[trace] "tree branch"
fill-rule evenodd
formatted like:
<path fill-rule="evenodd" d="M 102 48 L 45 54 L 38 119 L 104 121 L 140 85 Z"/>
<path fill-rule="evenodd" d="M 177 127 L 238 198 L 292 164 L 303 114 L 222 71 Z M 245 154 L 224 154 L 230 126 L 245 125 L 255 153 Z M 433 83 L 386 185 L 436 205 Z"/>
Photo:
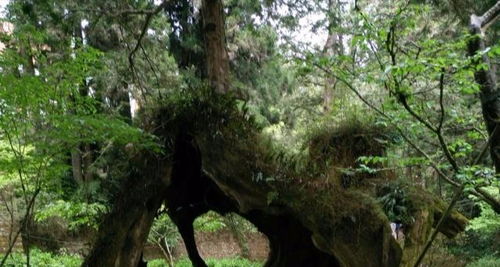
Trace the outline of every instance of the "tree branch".
<path fill-rule="evenodd" d="M 140 47 L 141 42 L 146 33 L 149 26 L 151 20 L 153 16 L 157 14 L 166 7 L 166 6 L 169 1 L 164 0 L 159 6 L 150 13 L 147 13 L 147 15 L 140 34 L 136 44 L 132 51 L 130 52 L 129 57 L 129 63 L 133 65 L 133 57 L 134 55 Z"/>
<path fill-rule="evenodd" d="M 472 191 L 471 191 L 473 194 L 477 196 L 490 205 L 497 214 L 500 214 L 500 203 L 497 199 L 482 188 L 478 187 L 477 187 Z"/>
<path fill-rule="evenodd" d="M 341 77 L 333 73 L 329 70 L 317 64 L 312 63 L 317 67 L 328 74 L 333 76 L 344 84 L 352 91 L 356 94 L 358 98 L 370 108 L 377 112 L 378 114 L 387 119 L 391 125 L 393 125 L 400 134 L 405 141 L 413 148 L 428 160 L 431 167 L 446 181 L 455 187 L 460 187 L 461 185 L 457 182 L 453 180 L 441 171 L 439 167 L 435 164 L 433 162 L 432 158 L 412 141 L 410 139 L 396 123 L 394 123 L 392 118 L 379 109 L 365 98 L 361 94 L 353 85 Z"/>
<path fill-rule="evenodd" d="M 135 78 L 139 79 L 136 74 L 135 68 L 134 65 L 134 56 L 135 54 L 141 46 L 141 44 L 142 40 L 147 32 L 150 23 L 154 15 L 158 14 L 161 11 L 165 8 L 169 1 L 168 0 L 164 0 L 160 5 L 155 8 L 152 12 L 149 13 L 148 12 L 140 34 L 136 44 L 129 54 L 128 59 L 130 68 Z M 142 91 L 144 100 L 145 100 L 145 92 L 143 92 Z"/>
<path fill-rule="evenodd" d="M 116 17 L 126 15 L 147 15 L 152 14 L 156 12 L 156 9 L 126 9 L 118 10 L 113 12 L 109 12 L 109 10 L 105 10 L 101 8 L 93 9 L 86 8 L 82 9 L 70 9 L 69 12 L 72 13 L 80 12 L 89 13 L 89 12 L 102 14 L 107 16 L 110 17 Z"/>
<path fill-rule="evenodd" d="M 444 77 L 445 73 L 443 68 L 440 76 L 439 91 L 439 96 L 440 114 L 441 112 L 440 116 L 439 125 L 438 123 L 437 131 L 440 132 L 442 131 L 442 127 L 444 123 L 445 114 L 445 110 L 443 102 L 444 86 Z"/>
<path fill-rule="evenodd" d="M 478 24 L 474 26 L 478 26 L 481 30 L 482 31 L 484 31 L 500 17 L 500 1 L 497 1 L 497 3 L 480 17 L 478 17 L 474 15 L 471 16 L 471 21 L 474 21 L 478 23 Z"/>

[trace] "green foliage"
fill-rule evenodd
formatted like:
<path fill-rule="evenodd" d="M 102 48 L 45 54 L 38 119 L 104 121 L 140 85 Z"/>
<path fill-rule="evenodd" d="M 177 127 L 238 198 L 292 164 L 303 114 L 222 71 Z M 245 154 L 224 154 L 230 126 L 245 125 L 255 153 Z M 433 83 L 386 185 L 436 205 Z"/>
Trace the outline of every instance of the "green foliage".
<path fill-rule="evenodd" d="M 257 232 L 257 228 L 250 222 L 246 220 L 246 219 L 235 213 L 229 213 L 224 216 L 224 219 L 226 222 L 227 227 L 231 230 L 236 237 L 236 239 L 238 235 L 243 239 L 244 239 L 244 234 L 250 232 Z M 240 240 L 243 242 L 247 242 L 244 240 Z"/>
<path fill-rule="evenodd" d="M 490 255 L 483 257 L 466 265 L 468 267 L 495 267 L 500 266 L 500 257 L 497 255 Z"/>
<path fill-rule="evenodd" d="M 381 204 L 384 211 L 388 218 L 392 222 L 397 222 L 401 223 L 405 225 L 411 225 L 415 220 L 411 213 L 413 208 L 408 195 L 403 188 L 393 184 L 385 187 L 381 189 L 378 200 Z"/>
<path fill-rule="evenodd" d="M 166 242 L 170 246 L 175 246 L 178 242 L 181 237 L 175 224 L 174 224 L 166 213 L 162 213 L 161 215 L 154 220 L 153 224 L 148 237 L 148 241 L 151 243 L 156 244 L 160 242 Z"/>
<path fill-rule="evenodd" d="M 91 203 L 77 202 L 75 203 L 62 200 L 58 200 L 48 204 L 42 208 L 36 213 L 35 220 L 41 222 L 51 217 L 58 216 L 64 219 L 68 222 L 68 226 L 69 230 L 76 230 L 84 226 L 97 229 L 99 221 L 98 218 L 106 211 L 106 207 L 102 204 L 96 203 Z"/>
<path fill-rule="evenodd" d="M 481 186 L 487 188 L 484 190 L 488 190 L 488 186 L 493 187 L 497 185 L 499 181 L 496 179 L 495 172 L 492 168 L 481 166 L 464 166 L 461 172 L 456 175 L 457 179 L 459 179 L 466 184 L 466 190 L 469 190 L 477 186 Z M 493 189 L 492 194 L 496 194 Z"/>
<path fill-rule="evenodd" d="M 482 202 L 478 202 L 479 206 L 481 210 L 480 216 L 472 219 L 469 223 L 467 229 L 475 231 L 485 235 L 492 235 L 500 233 L 500 219 L 498 215 L 493 211 L 492 207 Z M 490 187 L 489 188 L 484 189 L 487 190 L 494 196 L 499 197 L 498 188 Z"/>
<path fill-rule="evenodd" d="M 214 140 L 223 137 L 257 155 L 247 162 L 253 182 L 271 184 L 277 181 L 306 181 L 298 191 L 328 176 L 377 176 L 383 168 L 395 168 L 394 174 L 412 185 L 415 181 L 432 189 L 447 191 L 428 168 L 431 163 L 458 182 L 467 183 L 467 191 L 477 186 L 498 185 L 497 178 L 487 159 L 474 166 L 470 165 L 487 138 L 478 102 L 479 87 L 474 81 L 474 72 L 487 69 L 485 64 L 472 64 L 475 59 L 488 54 L 495 63 L 500 53 L 500 45 L 495 45 L 470 58 L 466 56 L 466 44 L 472 38 L 455 16 L 468 18 L 473 9 L 492 5 L 494 1 L 466 1 L 471 5 L 462 9 L 452 1 L 359 1 L 356 9 L 341 1 L 333 8 L 325 5 L 326 1 L 224 1 L 228 53 L 232 70 L 231 79 L 234 95 L 217 95 L 199 78 L 204 69 L 202 35 L 190 1 L 177 1 L 153 17 L 137 53 L 129 59 L 129 55 L 143 26 L 144 15 L 104 13 L 99 10 L 145 10 L 154 8 L 152 1 L 35 1 L 11 0 L 8 17 L 16 26 L 14 34 L 0 36 L 7 47 L 0 55 L 0 190 L 12 186 L 16 197 L 27 198 L 41 188 L 35 219 L 42 222 L 54 215 L 67 219 L 70 230 L 85 226 L 94 227 L 128 166 L 129 158 L 125 147 L 169 155 L 176 134 L 181 131 L 197 134 L 204 133 Z M 271 189 L 266 195 L 268 204 L 285 200 L 307 208 L 307 212 L 337 209 L 340 218 L 347 208 L 362 209 L 353 205 L 361 194 L 337 192 L 338 198 L 299 199 L 289 187 Z M 470 222 L 467 241 L 473 258 L 494 252 L 480 244 L 494 244 L 484 236 L 498 234 L 499 222 L 491 208 L 480 202 L 481 215 Z M 332 54 L 324 53 L 327 48 L 302 47 L 289 38 L 302 25 L 301 19 L 310 15 L 321 17 L 312 26 L 312 31 L 334 33 L 343 38 L 341 51 Z M 413 220 L 408 188 L 387 185 L 380 194 L 379 202 L 390 220 L 410 224 Z M 82 163 L 86 170 L 94 173 L 93 181 L 77 185 L 70 173 L 69 161 L 71 152 L 83 152 L 83 145 L 91 146 L 91 163 Z M 173 245 L 180 236 L 166 215 L 161 215 L 154 223 L 150 236 L 151 241 L 164 240 Z M 226 220 L 210 212 L 194 222 L 197 230 L 214 232 L 228 226 Z M 144 108 L 137 120 L 130 119 L 130 95 Z M 461 168 L 455 174 L 447 157 L 446 148 Z M 417 153 L 414 146 L 401 142 L 403 134 L 427 155 Z M 442 132 L 444 142 L 435 138 L 436 134 L 423 121 Z M 328 89 L 332 91 L 332 102 L 326 106 Z M 229 266 L 246 266 L 236 258 Z M 244 221 L 236 220 L 238 227 L 246 228 Z M 88 27 L 80 29 L 82 20 L 88 21 Z M 383 113 L 376 115 L 373 106 Z M 82 29 L 86 37 L 80 40 Z"/>
<path fill-rule="evenodd" d="M 498 236 L 499 233 L 491 233 L 487 234 L 471 230 L 469 230 L 455 240 L 449 242 L 448 246 L 448 250 L 452 253 L 466 259 L 466 260 L 471 261 L 479 259 L 483 257 L 494 255 L 498 255 L 500 252 L 498 249 L 499 245 Z"/>
<path fill-rule="evenodd" d="M 100 216 L 107 210 L 106 202 L 109 197 L 100 186 L 103 180 L 88 181 L 75 189 L 67 190 L 68 180 L 75 182 L 70 172 L 71 152 L 78 150 L 85 144 L 93 148 L 92 155 L 86 155 L 93 160 L 84 164 L 85 172 L 94 174 L 98 171 L 108 170 L 110 154 L 117 156 L 116 149 L 131 145 L 138 149 L 143 149 L 159 152 L 159 147 L 154 138 L 140 129 L 132 125 L 119 115 L 102 112 L 106 102 L 104 98 L 100 99 L 95 83 L 97 77 L 108 70 L 104 62 L 104 53 L 90 46 L 84 46 L 80 44 L 70 45 L 72 35 L 66 36 L 60 31 L 56 42 L 51 35 L 58 31 L 53 28 L 47 31 L 44 19 L 36 20 L 34 24 L 19 22 L 27 18 L 17 13 L 15 33 L 7 37 L 9 44 L 0 54 L 0 157 L 0 190 L 12 188 L 17 203 L 22 198 L 22 204 L 10 207 L 18 220 L 27 213 L 40 224 L 47 222 L 49 218 L 56 216 L 63 218 L 67 225 L 67 229 L 76 231 L 83 227 L 97 228 Z M 38 196 L 34 210 L 27 210 L 31 197 Z M 12 8 L 17 10 L 19 1 L 13 1 Z M 56 264 L 40 263 L 39 266 L 59 266 Z M 106 172 L 102 177 L 110 177 Z"/>
<path fill-rule="evenodd" d="M 480 214 L 470 220 L 465 233 L 455 240 L 449 243 L 448 248 L 454 254 L 466 259 L 471 262 L 469 266 L 497 266 L 500 251 L 499 250 L 500 245 L 498 237 L 500 236 L 500 221 L 498 215 L 493 211 L 491 207 L 473 197 L 474 202 L 480 209 Z M 498 197 L 498 189 L 494 187 L 485 187 L 493 196 Z"/>
<path fill-rule="evenodd" d="M 30 265 L 33 266 L 73 267 L 81 266 L 82 262 L 82 258 L 80 256 L 68 254 L 63 254 L 57 255 L 47 252 L 40 251 L 39 249 L 32 249 L 30 252 Z M 18 253 L 12 253 L 8 258 L 4 266 L 15 267 L 21 267 L 26 266 L 26 259 L 24 254 Z"/>
<path fill-rule="evenodd" d="M 223 217 L 214 212 L 209 212 L 197 218 L 193 224 L 196 230 L 203 232 L 215 232 L 224 228 L 227 226 L 225 222 Z"/>

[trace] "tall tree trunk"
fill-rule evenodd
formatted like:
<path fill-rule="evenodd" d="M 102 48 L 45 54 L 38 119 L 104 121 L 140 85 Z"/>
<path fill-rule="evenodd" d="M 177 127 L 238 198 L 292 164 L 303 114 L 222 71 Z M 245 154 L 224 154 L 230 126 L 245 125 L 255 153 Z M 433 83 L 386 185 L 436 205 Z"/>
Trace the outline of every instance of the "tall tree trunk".
<path fill-rule="evenodd" d="M 84 153 L 82 157 L 84 168 L 84 181 L 87 183 L 92 181 L 93 176 L 93 172 L 91 168 L 91 166 L 93 162 L 93 150 L 90 144 L 86 143 L 83 147 L 84 147 Z"/>
<path fill-rule="evenodd" d="M 223 94 L 229 92 L 229 81 L 228 77 L 229 71 L 229 64 L 227 52 L 225 44 L 226 38 L 225 38 L 224 15 L 222 0 L 203 0 L 201 10 L 203 25 L 204 46 L 205 50 L 206 66 L 207 76 L 210 83 L 216 92 Z"/>
<path fill-rule="evenodd" d="M 497 174 L 500 173 L 500 94 L 496 82 L 497 80 L 495 67 L 491 62 L 487 54 L 485 53 L 474 61 L 475 64 L 484 64 L 487 68 L 481 68 L 476 71 L 474 75 L 476 83 L 480 85 L 480 97 L 483 116 L 490 138 L 490 154 Z M 496 4 L 481 16 L 472 15 L 470 19 L 470 31 L 474 36 L 468 43 L 469 56 L 473 57 L 487 48 L 483 37 L 484 33 L 488 26 L 494 23 L 500 16 L 500 0 Z M 481 198 L 491 206 L 497 214 L 500 214 L 500 201 L 486 191 L 481 188 L 476 188 L 477 193 L 483 197 Z"/>
<path fill-rule="evenodd" d="M 323 110 L 326 114 L 327 113 L 331 110 L 331 106 L 333 98 L 333 91 L 335 87 L 336 81 L 336 79 L 330 75 L 329 75 L 325 77 L 324 91 L 323 94 Z M 334 44 L 336 41 L 336 34 L 334 33 L 329 29 L 329 33 L 323 51 L 323 57 L 329 57 L 333 56 L 334 52 L 333 51 Z"/>
<path fill-rule="evenodd" d="M 340 5 L 337 0 L 329 0 L 328 3 L 329 14 L 328 15 L 328 36 L 322 52 L 322 57 L 330 57 L 343 54 L 342 35 L 335 30 L 340 24 Z M 337 82 L 335 78 L 330 75 L 325 78 L 323 97 L 323 109 L 326 113 L 330 111 L 332 103 L 334 96 L 334 92 Z"/>
<path fill-rule="evenodd" d="M 88 177 L 86 166 L 88 163 L 88 159 L 91 152 L 88 145 L 83 145 L 80 143 L 71 153 L 71 158 L 73 177 L 76 182 L 81 186 Z M 81 24 L 76 23 L 73 28 L 72 35 L 75 41 L 74 52 L 83 46 L 83 37 L 82 28 Z M 88 88 L 85 80 L 82 80 L 79 90 L 79 94 L 82 96 L 88 96 Z M 83 148 L 83 156 L 82 153 L 81 148 Z M 70 111 L 71 114 L 75 111 Z"/>
<path fill-rule="evenodd" d="M 481 57 L 474 61 L 475 64 L 485 64 L 487 69 L 481 68 L 474 73 L 475 81 L 480 85 L 480 98 L 482 107 L 483 115 L 488 132 L 491 137 L 490 153 L 497 173 L 500 173 L 500 131 L 494 131 L 500 120 L 500 98 L 498 89 L 496 83 L 496 74 L 494 65 L 492 65 L 488 56 L 485 52 Z M 470 31 L 474 36 L 469 42 L 468 47 L 470 56 L 475 56 L 478 52 L 485 51 L 486 45 L 483 36 L 485 29 L 499 17 L 500 13 L 500 1 L 495 5 L 482 16 L 472 15 L 470 21 Z"/>
<path fill-rule="evenodd" d="M 107 215 L 105 220 L 100 226 L 98 236 L 91 252 L 82 266 L 137 266 L 139 261 L 143 246 L 157 211 L 167 195 L 169 187 L 167 183 L 162 180 L 166 179 L 170 180 L 171 164 L 167 162 L 159 162 L 157 157 L 143 157 L 141 167 L 132 168 L 133 173 L 123 184 L 122 189 L 111 213 Z M 229 91 L 228 73 L 229 67 L 227 52 L 225 46 L 225 36 L 223 6 L 221 0 L 203 0 L 201 10 L 203 25 L 203 33 L 205 49 L 206 69 L 208 80 L 216 92 L 224 94 Z M 188 224 L 180 224 L 185 227 Z"/>
<path fill-rule="evenodd" d="M 73 179 L 79 184 L 77 185 L 81 185 L 83 181 L 82 162 L 81 155 L 80 151 L 76 148 L 71 153 L 71 160 Z"/>

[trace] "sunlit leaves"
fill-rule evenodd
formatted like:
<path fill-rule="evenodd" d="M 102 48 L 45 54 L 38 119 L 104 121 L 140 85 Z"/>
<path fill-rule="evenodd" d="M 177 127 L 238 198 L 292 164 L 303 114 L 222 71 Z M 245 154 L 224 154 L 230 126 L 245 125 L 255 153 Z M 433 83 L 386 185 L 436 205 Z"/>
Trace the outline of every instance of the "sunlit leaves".
<path fill-rule="evenodd" d="M 0 187 L 14 185 L 15 193 L 23 196 L 26 201 L 35 190 L 41 189 L 44 196 L 61 193 L 61 184 L 69 172 L 68 159 L 71 151 L 79 148 L 82 143 L 89 144 L 103 148 L 95 152 L 98 160 L 113 147 L 123 147 L 130 143 L 136 148 L 159 152 L 159 148 L 154 138 L 127 123 L 120 116 L 99 113 L 103 101 L 92 93 L 92 81 L 104 69 L 102 53 L 88 46 L 60 52 L 67 55 L 54 57 L 51 50 L 45 52 L 46 39 L 42 31 L 34 33 L 31 27 L 18 27 L 12 38 L 12 46 L 3 51 L 0 57 L 0 115 Z M 81 206 L 85 203 L 60 202 L 52 209 L 52 213 L 62 212 L 70 215 L 71 227 L 77 227 L 87 224 L 88 220 L 97 218 L 97 210 L 90 206 Z M 30 53 L 20 54 L 18 49 L 30 49 Z"/>
<path fill-rule="evenodd" d="M 107 210 L 105 205 L 97 203 L 93 203 L 77 202 L 73 203 L 62 200 L 58 200 L 48 204 L 38 211 L 35 217 L 35 221 L 42 222 L 52 217 L 59 217 L 65 219 L 68 223 L 68 230 L 76 230 L 83 227 L 90 227 L 96 229 L 99 222 L 98 218 Z"/>
<path fill-rule="evenodd" d="M 456 139 L 454 142 L 449 145 L 449 148 L 455 157 L 459 158 L 468 156 L 473 150 L 473 149 L 472 145 L 467 142 L 463 139 Z"/>

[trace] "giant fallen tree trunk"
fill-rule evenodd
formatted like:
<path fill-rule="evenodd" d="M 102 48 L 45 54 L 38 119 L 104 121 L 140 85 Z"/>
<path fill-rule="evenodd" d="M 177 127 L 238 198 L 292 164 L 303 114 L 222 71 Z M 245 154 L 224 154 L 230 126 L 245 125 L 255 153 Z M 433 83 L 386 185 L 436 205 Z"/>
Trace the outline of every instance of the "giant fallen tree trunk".
<path fill-rule="evenodd" d="M 402 250 L 391 235 L 388 220 L 375 198 L 372 184 L 385 183 L 394 176 L 390 172 L 377 175 L 356 175 L 350 178 L 358 185 L 347 186 L 342 184 L 342 172 L 337 170 L 355 164 L 356 157 L 382 152 L 382 148 L 374 147 L 379 137 L 367 138 L 371 134 L 354 125 L 353 130 L 342 134 L 334 133 L 323 142 L 315 141 L 309 151 L 323 153 L 303 159 L 307 162 L 304 168 L 299 168 L 289 160 L 274 159 L 268 140 L 260 134 L 258 129 L 235 106 L 227 95 L 213 94 L 198 99 L 188 95 L 185 102 L 158 110 L 157 115 L 148 119 L 160 140 L 175 140 L 174 154 L 166 150 L 164 154 L 174 156 L 163 159 L 146 153 L 137 155 L 140 164 L 133 164 L 131 176 L 126 181 L 114 209 L 101 226 L 98 239 L 84 266 L 134 266 L 138 261 L 145 238 L 158 207 L 166 198 L 170 215 L 184 233 L 183 237 L 195 266 L 206 266 L 197 252 L 192 233 L 192 222 L 196 217 L 210 209 L 221 213 L 235 212 L 246 218 L 268 237 L 271 250 L 266 266 L 348 266 L 352 267 L 377 266 L 400 266 Z M 423 229 L 412 234 L 412 240 L 427 241 L 427 234 L 444 210 L 445 205 L 433 198 L 416 202 L 431 220 L 426 220 L 419 227 Z M 463 230 L 466 220 L 455 212 L 448 218 L 440 231 L 451 236 Z M 416 243 L 411 252 L 420 251 Z M 424 195 L 417 190 L 416 196 Z M 410 258 L 416 253 L 408 253 Z"/>
<path fill-rule="evenodd" d="M 209 92 L 195 92 L 170 104 L 166 103 L 151 116 L 142 118 L 164 144 L 174 144 L 174 151 L 163 151 L 167 155 L 173 155 L 169 160 L 146 154 L 136 156 L 142 163 L 132 169 L 132 175 L 124 181 L 124 185 L 113 210 L 100 227 L 98 238 L 83 266 L 133 266 L 137 264 L 146 237 L 157 209 L 165 199 L 169 214 L 177 225 L 186 245 L 189 256 L 194 266 L 201 267 L 207 266 L 198 253 L 193 235 L 192 221 L 209 209 L 220 213 L 235 212 L 246 218 L 268 237 L 270 244 L 270 253 L 265 266 L 281 267 L 308 266 L 324 267 L 329 266 L 366 267 L 400 266 L 403 251 L 392 236 L 387 218 L 375 197 L 373 187 L 344 186 L 342 174 L 338 169 L 353 166 L 355 159 L 367 151 L 383 152 L 383 149 L 369 149 L 374 140 L 364 142 L 358 136 L 366 136 L 366 132 L 360 131 L 326 138 L 327 142 L 309 151 L 319 151 L 323 154 L 319 157 L 312 156 L 306 159 L 306 168 L 300 168 L 290 160 L 276 160 L 268 141 L 247 116 L 238 109 L 234 99 L 226 94 L 229 90 L 228 77 L 229 70 L 225 48 L 223 11 L 221 0 L 204 0 L 202 9 L 207 77 L 211 86 Z M 463 230 L 464 218 L 449 216 L 447 225 L 459 225 L 451 230 L 445 227 L 440 231 L 457 232 Z M 425 210 L 434 218 L 441 210 L 434 205 L 428 205 Z M 348 178 L 361 184 L 365 176 Z M 378 180 L 386 182 L 393 176 L 379 176 Z M 430 228 L 434 225 L 431 220 L 423 226 Z M 334 168 L 329 168 L 327 162 L 333 163 Z M 336 155 L 324 151 L 337 151 Z M 350 145 L 341 148 L 342 143 Z"/>

